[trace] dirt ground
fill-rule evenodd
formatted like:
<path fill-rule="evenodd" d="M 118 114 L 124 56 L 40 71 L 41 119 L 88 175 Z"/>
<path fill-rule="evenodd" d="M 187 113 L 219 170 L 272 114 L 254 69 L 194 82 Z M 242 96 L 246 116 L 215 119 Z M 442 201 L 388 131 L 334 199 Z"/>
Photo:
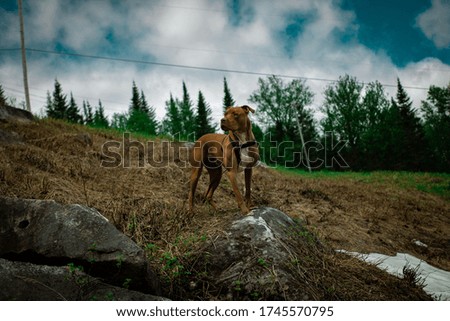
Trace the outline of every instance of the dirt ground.
<path fill-rule="evenodd" d="M 191 218 L 187 213 L 187 203 L 188 179 L 190 170 L 185 161 L 187 148 L 158 139 L 152 144 L 141 138 L 137 144 L 135 138 L 130 138 L 134 147 L 130 149 L 130 164 L 124 168 L 124 137 L 111 131 L 102 131 L 51 120 L 39 120 L 23 122 L 5 121 L 0 123 L 0 195 L 25 198 L 52 199 L 62 203 L 81 203 L 96 208 L 121 230 L 143 247 L 149 249 L 158 248 L 160 252 L 178 254 L 177 240 L 190 238 L 194 235 L 207 237 L 222 232 L 230 222 L 240 216 L 232 190 L 225 176 L 215 194 L 215 200 L 220 209 L 216 211 L 206 204 L 201 204 L 199 195 L 196 199 L 196 214 Z M 310 176 L 290 175 L 268 168 L 259 167 L 255 170 L 252 189 L 255 205 L 277 208 L 292 217 L 303 220 L 309 229 L 331 248 L 365 253 L 376 252 L 390 255 L 399 252 L 412 254 L 437 267 L 450 271 L 450 202 L 438 196 L 416 190 L 400 188 L 386 184 L 372 184 L 356 179 L 315 178 Z M 208 181 L 204 172 L 197 190 L 198 195 L 205 191 Z M 415 244 L 416 239 L 424 243 L 429 247 L 422 247 Z M 118 167 L 114 162 L 119 156 L 121 161 Z M 380 299 L 368 296 L 364 299 Z M 369 268 L 370 273 L 379 273 Z M 399 299 L 410 299 L 399 295 Z M 181 151 L 179 155 L 172 150 Z"/>

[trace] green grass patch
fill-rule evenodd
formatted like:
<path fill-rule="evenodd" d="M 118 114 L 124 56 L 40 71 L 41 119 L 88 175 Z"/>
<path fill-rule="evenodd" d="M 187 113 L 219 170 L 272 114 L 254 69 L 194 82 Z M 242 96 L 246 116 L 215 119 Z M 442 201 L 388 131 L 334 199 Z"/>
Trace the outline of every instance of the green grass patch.
<path fill-rule="evenodd" d="M 392 171 L 357 172 L 348 171 L 344 172 L 330 171 L 318 171 L 310 173 L 306 171 L 293 169 L 277 168 L 280 172 L 290 176 L 298 176 L 307 179 L 350 180 L 372 184 L 379 184 L 392 186 L 407 189 L 412 189 L 439 196 L 450 201 L 450 174 L 446 173 L 414 172 Z"/>

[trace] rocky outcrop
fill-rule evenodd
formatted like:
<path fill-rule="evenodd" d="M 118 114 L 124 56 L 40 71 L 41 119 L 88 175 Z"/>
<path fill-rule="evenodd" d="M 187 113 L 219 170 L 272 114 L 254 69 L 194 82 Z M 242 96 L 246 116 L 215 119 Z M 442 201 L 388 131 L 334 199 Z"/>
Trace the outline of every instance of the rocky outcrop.
<path fill-rule="evenodd" d="M 208 247 L 203 261 L 209 275 L 208 282 L 218 289 L 218 297 L 235 300 L 239 299 L 300 300 L 314 299 L 314 295 L 306 283 L 308 279 L 304 276 L 309 273 L 303 269 L 309 265 L 302 262 L 305 258 L 299 255 L 303 249 L 308 250 L 311 261 L 315 261 L 322 247 L 316 238 L 297 222 L 278 210 L 271 208 L 263 207 L 251 211 L 249 215 L 235 221 L 223 236 L 216 239 Z"/>
<path fill-rule="evenodd" d="M 118 287 L 102 282 L 98 279 L 86 274 L 81 266 L 70 264 L 66 266 L 57 266 L 37 265 L 25 262 L 9 261 L 4 259 L 0 259 L 0 300 L 13 300 L 26 301 L 30 300 L 43 301 L 49 300 L 53 301 L 62 300 L 67 300 L 71 301 L 78 300 L 96 300 L 100 301 L 113 300 L 133 301 L 140 300 L 149 300 L 153 301 L 166 300 L 161 297 L 130 290 L 122 287 Z"/>
<path fill-rule="evenodd" d="M 160 293 L 158 281 L 148 267 L 147 260 L 143 250 L 126 236 L 119 231 L 104 217 L 94 209 L 79 205 L 63 205 L 47 200 L 30 200 L 7 198 L 0 198 L 0 257 L 15 261 L 24 261 L 40 265 L 63 266 L 70 264 L 81 267 L 92 276 L 100 277 L 110 284 L 121 286 L 126 282 L 130 288 L 154 294 Z"/>
<path fill-rule="evenodd" d="M 10 121 L 10 120 L 26 122 L 32 121 L 34 119 L 33 115 L 29 112 L 25 110 L 12 107 L 5 105 L 0 105 L 0 121 Z"/>

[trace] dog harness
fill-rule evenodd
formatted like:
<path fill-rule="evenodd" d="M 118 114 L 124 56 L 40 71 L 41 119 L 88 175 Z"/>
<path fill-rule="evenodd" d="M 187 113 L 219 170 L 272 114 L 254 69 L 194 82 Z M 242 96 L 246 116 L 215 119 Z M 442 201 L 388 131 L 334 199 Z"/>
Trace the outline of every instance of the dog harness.
<path fill-rule="evenodd" d="M 258 146 L 258 142 L 256 140 L 248 141 L 244 143 L 240 144 L 242 143 L 240 142 L 238 136 L 233 133 L 233 137 L 234 135 L 236 137 L 235 141 L 231 136 L 232 135 L 228 135 L 229 138 L 237 159 L 238 165 L 241 163 L 241 150 L 252 146 Z"/>

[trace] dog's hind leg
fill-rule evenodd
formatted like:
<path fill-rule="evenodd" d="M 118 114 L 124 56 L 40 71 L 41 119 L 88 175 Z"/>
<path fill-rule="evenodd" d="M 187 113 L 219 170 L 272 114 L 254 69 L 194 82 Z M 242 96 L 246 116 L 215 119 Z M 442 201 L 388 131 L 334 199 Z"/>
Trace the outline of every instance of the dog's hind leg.
<path fill-rule="evenodd" d="M 210 183 L 207 191 L 204 198 L 206 202 L 210 204 L 214 209 L 217 209 L 215 204 L 212 199 L 213 197 L 214 192 L 218 186 L 221 180 L 222 174 L 222 168 L 220 167 L 216 167 L 214 168 L 207 168 L 208 170 L 209 175 L 210 179 Z"/>

